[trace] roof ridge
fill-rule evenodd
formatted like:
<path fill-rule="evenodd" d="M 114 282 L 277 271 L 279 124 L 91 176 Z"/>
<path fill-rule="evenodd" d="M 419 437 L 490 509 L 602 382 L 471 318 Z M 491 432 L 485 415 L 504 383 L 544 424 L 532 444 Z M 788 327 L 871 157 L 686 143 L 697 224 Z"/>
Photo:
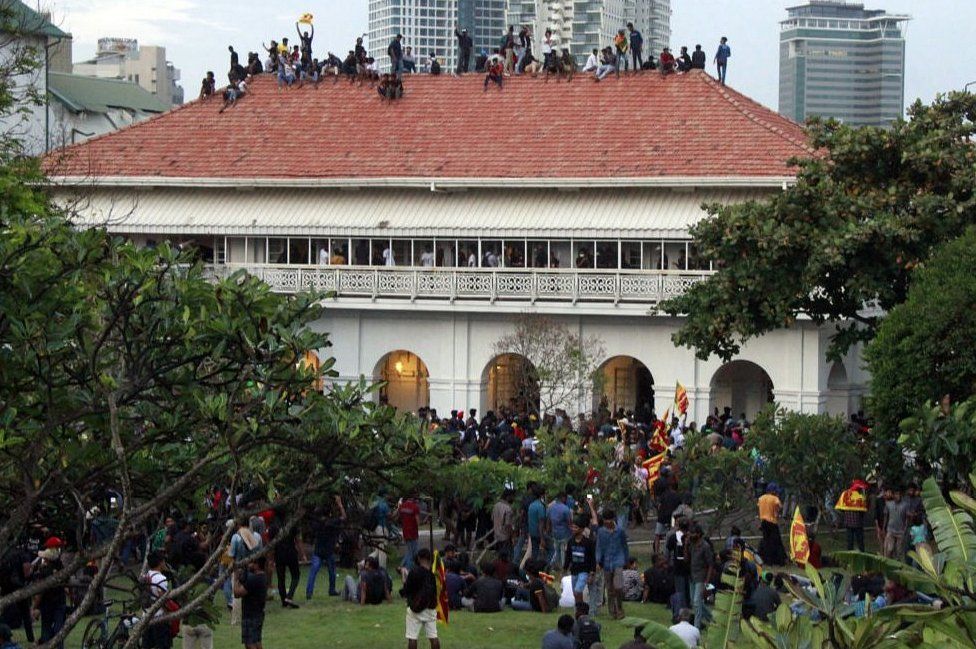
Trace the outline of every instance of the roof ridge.
<path fill-rule="evenodd" d="M 705 72 L 700 72 L 698 75 L 702 83 L 706 84 L 714 90 L 733 107 L 748 119 L 788 142 L 803 149 L 812 154 L 817 153 L 809 144 L 793 137 L 788 134 L 780 127 L 758 115 L 745 104 L 751 104 L 775 115 L 785 121 L 802 128 L 803 126 L 786 117 L 773 112 L 770 108 L 725 85 L 720 83 Z"/>

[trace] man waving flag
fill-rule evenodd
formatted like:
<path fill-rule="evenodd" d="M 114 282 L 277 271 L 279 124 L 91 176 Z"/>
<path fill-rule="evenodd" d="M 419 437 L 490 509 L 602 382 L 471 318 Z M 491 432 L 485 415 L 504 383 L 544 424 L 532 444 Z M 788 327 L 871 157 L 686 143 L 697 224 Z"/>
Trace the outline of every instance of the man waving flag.
<path fill-rule="evenodd" d="M 675 412 L 682 416 L 686 415 L 689 407 L 689 400 L 686 388 L 678 381 L 676 385 L 674 405 L 675 403 Z"/>

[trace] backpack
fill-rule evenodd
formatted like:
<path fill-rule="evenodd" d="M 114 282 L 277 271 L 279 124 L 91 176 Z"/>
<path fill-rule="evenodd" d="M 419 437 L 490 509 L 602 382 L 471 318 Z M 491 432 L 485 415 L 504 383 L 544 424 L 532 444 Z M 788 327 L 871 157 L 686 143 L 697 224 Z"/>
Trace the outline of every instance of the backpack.
<path fill-rule="evenodd" d="M 587 616 L 585 620 L 581 620 L 578 626 L 578 649 L 590 649 L 592 645 L 601 641 L 600 630 L 597 624 Z"/>

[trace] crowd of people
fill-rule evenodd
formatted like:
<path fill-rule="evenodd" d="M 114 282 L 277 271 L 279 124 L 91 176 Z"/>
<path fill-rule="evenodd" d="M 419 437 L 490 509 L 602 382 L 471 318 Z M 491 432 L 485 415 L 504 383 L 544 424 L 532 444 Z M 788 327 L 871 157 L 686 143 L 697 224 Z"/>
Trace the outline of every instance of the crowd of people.
<path fill-rule="evenodd" d="M 220 113 L 233 106 L 248 93 L 253 77 L 267 73 L 275 76 L 280 88 L 311 84 L 317 87 L 323 79 L 330 78 L 336 81 L 341 77 L 375 87 L 380 96 L 391 102 L 404 96 L 403 75 L 418 72 L 418 60 L 410 45 L 404 45 L 402 34 L 397 34 L 387 46 L 386 53 L 390 63 L 390 72 L 381 72 L 379 64 L 368 52 L 361 37 L 357 38 L 353 48 L 342 59 L 329 50 L 323 58 L 314 55 L 315 30 L 311 22 L 295 24 L 297 45 L 288 36 L 261 46 L 261 51 L 248 52 L 245 64 L 233 46 L 228 47 L 230 59 L 227 85 L 222 92 L 223 105 Z M 509 26 L 494 51 L 483 50 L 473 57 L 474 41 L 466 29 L 455 28 L 458 55 L 454 75 L 467 74 L 473 63 L 473 72 L 484 74 L 484 90 L 493 84 L 503 89 L 505 78 L 515 75 L 554 76 L 571 81 L 578 68 L 577 60 L 568 47 L 561 48 L 551 30 L 547 29 L 541 42 L 541 59 L 537 58 L 533 43 L 534 36 L 530 27 L 524 26 L 516 33 L 514 26 Z M 596 82 L 623 71 L 659 70 L 662 75 L 687 72 L 693 69 L 705 70 L 707 57 L 699 44 L 691 54 L 684 46 L 677 58 L 665 46 L 656 62 L 653 53 L 644 58 L 644 38 L 631 21 L 601 50 L 593 49 L 582 69 L 583 73 L 593 73 Z M 719 80 L 724 86 L 731 50 L 727 37 L 723 36 L 713 59 Z M 207 99 L 218 94 L 216 76 L 212 71 L 207 73 L 201 84 L 200 99 Z M 431 51 L 422 66 L 430 75 L 441 75 L 442 69 L 441 58 L 436 51 Z"/>

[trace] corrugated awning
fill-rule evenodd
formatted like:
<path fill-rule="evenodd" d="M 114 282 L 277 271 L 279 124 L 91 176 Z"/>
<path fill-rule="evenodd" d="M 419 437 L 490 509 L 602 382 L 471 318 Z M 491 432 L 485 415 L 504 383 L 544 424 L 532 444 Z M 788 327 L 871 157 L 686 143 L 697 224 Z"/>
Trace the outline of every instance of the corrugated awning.
<path fill-rule="evenodd" d="M 95 190 L 76 205 L 81 225 L 106 225 L 112 232 L 158 234 L 308 236 L 381 236 L 427 238 L 499 237 L 552 238 L 685 238 L 689 227 L 705 216 L 702 203 L 730 203 L 769 196 L 768 190 L 705 190 L 689 191 L 622 189 L 566 191 L 548 190 L 508 190 L 500 188 L 496 191 L 473 191 L 442 193 L 428 191 L 380 190 L 345 191 L 327 190 L 215 190 L 211 189 Z"/>

